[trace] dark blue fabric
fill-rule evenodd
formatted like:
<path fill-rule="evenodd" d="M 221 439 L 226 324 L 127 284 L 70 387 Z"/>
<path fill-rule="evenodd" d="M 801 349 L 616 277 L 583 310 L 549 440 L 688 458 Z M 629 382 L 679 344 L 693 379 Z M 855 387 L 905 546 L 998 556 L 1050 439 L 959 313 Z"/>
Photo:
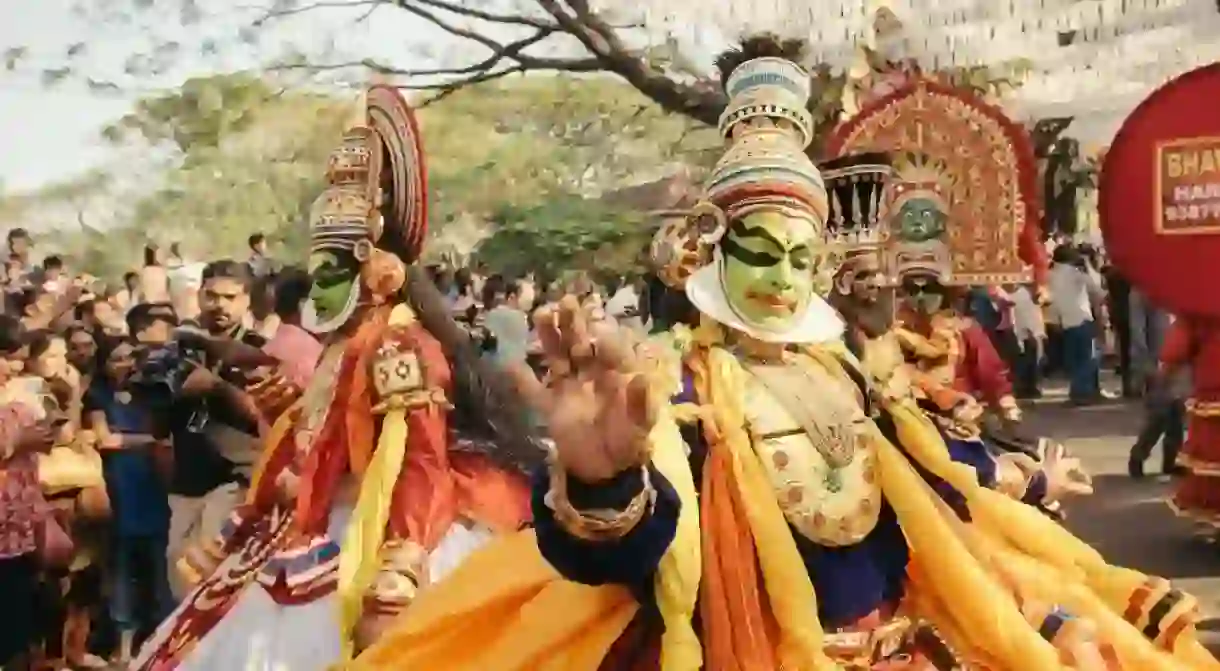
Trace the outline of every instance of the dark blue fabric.
<path fill-rule="evenodd" d="M 166 490 L 156 469 L 150 448 L 121 448 L 103 451 L 103 471 L 112 508 L 115 533 L 121 537 L 160 537 L 167 533 L 169 521 L 169 508 Z M 121 434 L 146 434 L 150 432 L 151 418 L 141 405 L 133 403 L 120 403 L 116 392 L 99 380 L 88 391 L 87 408 L 104 412 L 110 432 Z"/>
<path fill-rule="evenodd" d="M 541 553 L 560 573 L 570 580 L 590 585 L 617 584 L 629 587 L 644 603 L 652 598 L 652 576 L 675 535 L 680 501 L 669 482 L 653 469 L 649 475 L 656 492 L 656 504 L 653 510 L 627 534 L 619 539 L 603 542 L 587 541 L 568 534 L 555 519 L 554 513 L 545 503 L 544 498 L 549 488 L 549 478 L 544 469 L 535 478 L 532 499 L 535 531 Z M 641 471 L 627 471 L 614 480 L 598 485 L 585 485 L 574 479 L 569 479 L 568 486 L 570 500 L 584 509 L 607 508 L 621 508 L 642 489 L 643 481 Z"/>
<path fill-rule="evenodd" d="M 968 295 L 968 311 L 971 317 L 976 321 L 986 330 L 990 332 L 998 328 L 1003 319 L 986 289 L 978 288 L 972 288 Z"/>
<path fill-rule="evenodd" d="M 886 504 L 876 527 L 865 539 L 854 545 L 839 547 L 822 546 L 793 531 L 797 546 L 813 581 L 818 601 L 818 616 L 824 626 L 833 628 L 850 625 L 885 604 L 901 599 L 904 593 L 906 570 L 909 559 L 909 550 L 894 511 Z"/>
<path fill-rule="evenodd" d="M 1070 378 L 1069 397 L 1075 401 L 1088 401 L 1100 395 L 1098 374 L 1099 364 L 1097 353 L 1096 338 L 1097 331 L 1094 322 L 1086 322 L 1078 326 L 1062 329 L 1064 357 Z"/>
<path fill-rule="evenodd" d="M 167 558 L 168 538 L 163 535 L 148 536 L 125 536 L 112 543 L 110 572 L 111 588 L 109 604 L 112 619 L 119 631 L 133 631 L 155 627 L 172 613 L 175 603 L 169 584 Z"/>
<path fill-rule="evenodd" d="M 1048 493 L 1048 480 L 1044 472 L 1038 472 L 1031 478 L 1026 491 L 1022 498 L 1022 502 L 1036 507 L 1041 505 L 1046 498 Z"/>

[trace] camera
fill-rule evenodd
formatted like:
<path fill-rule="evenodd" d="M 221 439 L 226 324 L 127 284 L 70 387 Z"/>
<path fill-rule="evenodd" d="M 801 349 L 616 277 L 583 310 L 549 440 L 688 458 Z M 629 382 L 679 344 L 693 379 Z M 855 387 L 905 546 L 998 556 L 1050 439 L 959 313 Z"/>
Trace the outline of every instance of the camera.
<path fill-rule="evenodd" d="M 176 338 L 163 345 L 150 347 L 141 352 L 137 367 L 130 380 L 133 391 L 157 414 L 166 416 L 177 403 L 188 402 L 192 405 L 187 429 L 194 432 L 201 432 L 209 419 L 206 401 L 181 399 L 179 395 L 187 378 L 196 367 L 205 366 L 205 353 L 197 341 L 187 338 Z"/>

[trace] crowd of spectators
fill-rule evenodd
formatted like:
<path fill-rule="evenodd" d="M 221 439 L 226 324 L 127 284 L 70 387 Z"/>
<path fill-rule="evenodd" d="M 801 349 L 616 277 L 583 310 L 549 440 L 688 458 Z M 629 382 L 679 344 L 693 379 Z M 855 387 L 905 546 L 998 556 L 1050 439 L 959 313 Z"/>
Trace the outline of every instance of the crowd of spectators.
<path fill-rule="evenodd" d="M 31 616 L 8 618 L 0 629 L 0 668 L 8 670 L 105 668 L 128 661 L 139 644 L 176 605 L 186 588 L 177 569 L 185 552 L 214 537 L 244 494 L 267 426 L 246 391 L 268 367 L 234 363 L 232 351 L 258 351 L 297 384 L 306 384 L 322 347 L 298 322 L 312 282 L 302 269 L 277 267 L 267 255 L 264 237 L 251 237 L 249 259 L 191 263 L 172 245 L 166 254 L 152 244 L 145 249 L 143 266 L 114 286 L 73 270 L 53 254 L 35 263 L 30 235 L 18 228 L 7 233 L 8 255 L 0 320 L 0 578 L 7 613 Z"/>

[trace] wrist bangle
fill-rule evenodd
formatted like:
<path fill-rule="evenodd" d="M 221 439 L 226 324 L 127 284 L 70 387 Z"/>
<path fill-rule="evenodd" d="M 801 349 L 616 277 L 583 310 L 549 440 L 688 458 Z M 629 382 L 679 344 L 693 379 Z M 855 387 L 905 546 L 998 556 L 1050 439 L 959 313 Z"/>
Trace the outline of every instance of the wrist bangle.
<path fill-rule="evenodd" d="M 553 512 L 556 520 L 562 527 L 575 537 L 590 541 L 607 541 L 619 539 L 628 534 L 655 506 L 656 492 L 651 483 L 648 466 L 642 466 L 643 488 L 621 511 L 611 508 L 603 509 L 577 510 L 571 503 L 567 494 L 567 472 L 555 459 L 553 450 L 549 462 L 550 488 L 545 497 L 545 503 Z"/>

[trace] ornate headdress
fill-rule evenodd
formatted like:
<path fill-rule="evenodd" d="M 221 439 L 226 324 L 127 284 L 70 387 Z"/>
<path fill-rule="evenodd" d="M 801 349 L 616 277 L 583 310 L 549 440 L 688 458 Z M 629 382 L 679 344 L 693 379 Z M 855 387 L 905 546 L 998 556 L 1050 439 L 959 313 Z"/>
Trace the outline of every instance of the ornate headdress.
<path fill-rule="evenodd" d="M 1042 274 L 1045 262 L 1038 240 L 1036 168 L 1027 132 L 997 109 L 968 93 L 927 80 L 919 80 L 869 105 L 836 129 L 826 146 L 830 155 L 849 155 L 864 152 L 886 152 L 901 159 L 895 161 L 895 178 L 890 186 L 885 207 L 892 224 L 905 205 L 918 198 L 928 201 L 947 217 L 947 230 L 937 239 L 904 240 L 891 225 L 885 244 L 886 271 L 892 280 L 907 272 L 935 273 L 945 281 L 961 285 L 980 285 L 1027 281 Z"/>
<path fill-rule="evenodd" d="M 792 59 L 803 43 L 764 36 L 747 41 L 741 50 L 727 53 L 718 60 L 729 101 L 719 120 L 719 129 L 729 145 L 707 179 L 703 198 L 685 218 L 666 220 L 650 247 L 657 274 L 671 287 L 684 289 L 695 307 L 718 322 L 745 331 L 758 338 L 810 342 L 840 337 L 843 323 L 829 306 L 815 296 L 787 334 L 771 333 L 749 324 L 724 297 L 722 274 L 723 258 L 717 246 L 732 222 L 755 213 L 772 212 L 807 223 L 818 236 L 824 235 L 830 206 L 821 174 L 805 152 L 812 136 L 813 121 L 807 109 L 810 92 L 810 75 Z"/>
<path fill-rule="evenodd" d="M 419 132 L 411 110 L 396 88 L 377 84 L 367 92 L 360 120 L 346 132 L 340 145 L 329 157 L 326 170 L 327 187 L 315 201 L 310 212 L 311 252 L 348 252 L 364 264 L 361 270 L 364 287 L 354 284 L 343 311 L 322 323 L 308 307 L 305 314 L 310 330 L 318 333 L 329 332 L 346 323 L 360 302 L 363 290 L 368 289 L 374 299 L 379 300 L 397 291 L 405 280 L 405 266 L 418 258 L 426 231 L 426 178 Z"/>
<path fill-rule="evenodd" d="M 910 274 L 936 277 L 942 284 L 952 281 L 953 263 L 947 232 L 943 232 L 928 240 L 912 240 L 904 237 L 898 217 L 902 216 L 905 206 L 913 201 L 921 201 L 932 205 L 936 211 L 947 217 L 951 211 L 947 194 L 951 183 L 944 171 L 942 163 L 932 160 L 921 154 L 905 152 L 895 161 L 895 174 L 886 196 L 886 208 L 889 229 L 885 249 L 885 263 L 890 282 L 897 283 Z"/>
<path fill-rule="evenodd" d="M 880 152 L 840 157 L 824 162 L 820 166 L 829 197 L 830 213 L 824 236 L 829 249 L 841 258 L 841 262 L 835 274 L 835 285 L 849 285 L 857 273 L 867 270 L 878 272 L 882 271 L 881 252 L 886 239 L 886 192 L 893 173 L 890 157 Z"/>
<path fill-rule="evenodd" d="M 339 147 L 330 155 L 327 165 L 327 187 L 311 208 L 311 250 L 340 250 L 356 252 L 362 247 L 377 247 L 398 257 L 405 263 L 412 263 L 421 252 L 427 224 L 426 199 L 426 178 L 420 137 L 413 113 L 396 88 L 377 84 L 366 93 L 364 118 L 346 133 Z"/>
<path fill-rule="evenodd" d="M 813 123 L 807 107 L 810 90 L 809 73 L 785 57 L 798 43 L 769 43 L 764 40 L 721 58 L 722 71 L 726 71 L 725 89 L 730 99 L 720 118 L 719 129 L 729 146 L 708 178 L 702 200 L 684 217 L 669 217 L 663 224 L 651 246 L 652 261 L 659 276 L 672 288 L 683 288 L 693 272 L 713 262 L 713 251 L 730 222 L 753 212 L 773 210 L 808 221 L 820 234 L 824 229 L 829 207 L 825 187 L 818 169 L 804 152 L 811 139 Z"/>
<path fill-rule="evenodd" d="M 891 212 L 901 207 L 907 202 L 914 199 L 923 199 L 931 201 L 944 211 L 949 209 L 948 191 L 952 183 L 950 178 L 946 173 L 944 162 L 932 159 L 925 155 L 913 152 L 903 152 L 894 162 L 894 174 L 888 199 L 887 209 Z"/>

